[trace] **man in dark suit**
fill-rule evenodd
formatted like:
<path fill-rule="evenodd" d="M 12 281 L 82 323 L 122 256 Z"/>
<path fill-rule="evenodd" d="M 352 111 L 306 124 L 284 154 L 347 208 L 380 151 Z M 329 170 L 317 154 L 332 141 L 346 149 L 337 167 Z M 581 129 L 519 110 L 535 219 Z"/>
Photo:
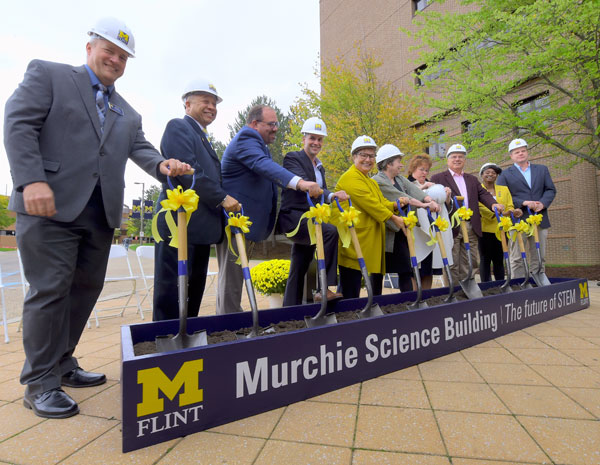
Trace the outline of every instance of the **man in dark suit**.
<path fill-rule="evenodd" d="M 306 181 L 282 167 L 272 160 L 268 147 L 274 140 L 279 124 L 275 110 L 265 105 L 256 105 L 250 109 L 245 125 L 236 135 L 229 144 L 223 155 L 221 169 L 224 189 L 242 204 L 245 215 L 253 222 L 245 239 L 255 242 L 265 240 L 273 230 L 276 218 L 278 187 L 306 191 L 313 197 L 320 195 L 320 187 L 316 182 Z M 217 304 L 217 314 L 223 314 L 243 311 L 240 305 L 244 279 L 241 267 L 234 262 L 238 259 L 230 252 L 226 239 L 216 246 L 219 266 Z"/>
<path fill-rule="evenodd" d="M 531 270 L 537 272 L 540 268 L 543 273 L 545 269 L 545 256 L 548 232 L 550 227 L 550 222 L 548 216 L 548 208 L 554 199 L 556 191 L 548 169 L 545 165 L 533 164 L 529 162 L 528 144 L 522 139 L 515 139 L 509 143 L 509 155 L 514 164 L 504 169 L 497 180 L 497 184 L 507 186 L 510 190 L 515 208 L 521 208 L 524 214 L 522 219 L 526 219 L 529 215 L 527 207 L 534 213 L 542 213 L 542 222 L 538 227 L 542 262 L 540 267 L 537 255 L 534 236 L 526 237 L 528 247 L 528 258 Z M 513 277 L 525 277 L 525 270 L 518 246 L 513 242 L 511 246 L 510 260 Z"/>
<path fill-rule="evenodd" d="M 325 170 L 317 155 L 321 151 L 324 139 L 327 135 L 325 123 L 317 117 L 312 117 L 306 120 L 302 128 L 303 150 L 287 153 L 283 161 L 284 168 L 308 181 L 317 182 L 323 190 L 325 200 L 329 203 L 336 197 L 343 201 L 349 198 L 343 190 L 333 193 L 328 190 L 325 178 Z M 304 219 L 296 234 L 289 238 L 293 241 L 289 275 L 284 296 L 284 306 L 289 306 L 302 304 L 304 279 L 314 255 L 316 245 L 311 245 L 306 219 Z M 301 216 L 310 209 L 305 192 L 287 189 L 282 192 L 282 200 L 276 228 L 284 234 L 294 230 L 298 225 Z M 327 274 L 327 286 L 337 286 L 337 253 L 338 235 L 336 227 L 330 224 L 322 223 L 325 259 Z M 327 299 L 331 300 L 342 297 L 341 293 L 334 292 L 326 288 Z M 315 301 L 321 301 L 323 289 L 314 296 Z"/>
<path fill-rule="evenodd" d="M 125 165 L 129 158 L 153 176 L 180 175 L 191 168 L 175 159 L 165 160 L 144 137 L 140 116 L 114 89 L 114 83 L 124 72 L 128 58 L 134 56 L 134 38 L 125 24 L 110 17 L 98 22 L 89 32 L 90 40 L 86 45 L 87 65 L 79 67 L 37 60 L 30 62 L 23 81 L 6 103 L 4 129 L 6 149 L 14 185 L 9 207 L 17 213 L 17 239 L 26 277 L 31 285 L 23 306 L 23 341 L 26 357 L 20 380 L 26 385 L 24 405 L 40 417 L 67 418 L 80 412 L 77 403 L 61 389 L 61 385 L 75 388 L 99 385 L 107 381 L 104 374 L 85 372 L 78 364 L 73 354 L 89 316 L 102 289 L 114 229 L 121 225 Z"/>
<path fill-rule="evenodd" d="M 193 317 L 198 315 L 205 287 L 211 244 L 220 243 L 223 237 L 224 223 L 223 207 L 228 211 L 238 211 L 240 207 L 238 202 L 224 191 L 221 184 L 220 162 L 207 136 L 207 127 L 215 120 L 217 113 L 217 104 L 222 101 L 214 85 L 204 79 L 197 79 L 187 85 L 182 97 L 186 115 L 181 119 L 173 119 L 168 123 L 161 141 L 161 152 L 165 158 L 177 155 L 179 159 L 188 163 L 194 168 L 194 189 L 199 197 L 198 208 L 191 216 L 187 226 L 188 238 L 188 316 Z M 169 233 L 164 214 L 157 218 L 158 231 L 164 240 L 157 243 L 155 247 L 155 259 L 153 317 L 155 321 L 178 318 L 178 268 L 177 249 L 169 245 L 168 237 Z M 185 190 L 191 186 L 193 176 L 184 176 L 174 180 L 173 186 L 181 185 Z M 166 191 L 170 187 L 165 182 L 158 202 L 167 198 Z"/>
<path fill-rule="evenodd" d="M 453 197 L 460 196 L 464 197 L 464 204 L 474 212 L 467 225 L 473 268 L 473 272 L 477 270 L 479 261 L 478 246 L 478 239 L 482 234 L 481 223 L 478 202 L 482 203 L 493 211 L 496 207 L 500 213 L 504 207 L 496 202 L 494 198 L 482 185 L 476 177 L 464 171 L 467 151 L 461 144 L 454 144 L 447 151 L 447 162 L 448 170 L 432 176 L 431 181 L 450 188 L 452 194 L 447 201 L 449 212 L 453 204 Z M 468 259 L 466 248 L 462 245 L 464 241 L 461 228 L 457 226 L 453 230 L 454 243 L 452 250 L 452 256 L 453 264 L 449 267 L 455 285 L 460 281 L 470 277 L 468 271 Z"/>

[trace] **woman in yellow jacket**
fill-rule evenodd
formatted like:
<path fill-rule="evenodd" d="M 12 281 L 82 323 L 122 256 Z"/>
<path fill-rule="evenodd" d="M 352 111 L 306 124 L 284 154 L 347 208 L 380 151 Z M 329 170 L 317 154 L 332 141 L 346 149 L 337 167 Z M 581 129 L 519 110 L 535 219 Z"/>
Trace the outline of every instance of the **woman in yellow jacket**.
<path fill-rule="evenodd" d="M 403 219 L 393 213 L 396 207 L 395 203 L 387 200 L 382 195 L 378 184 L 368 176 L 375 164 L 376 150 L 376 145 L 371 137 L 364 135 L 355 140 L 351 149 L 353 164 L 338 180 L 335 191 L 344 190 L 350 197 L 353 205 L 360 213 L 355 227 L 359 243 L 363 252 L 366 268 L 371 275 L 381 275 L 385 273 L 385 221 L 390 220 L 399 228 L 404 229 Z M 338 261 L 341 289 L 344 298 L 359 298 L 362 276 L 355 249 L 352 244 L 345 249 L 340 243 L 338 250 Z M 380 276 L 373 276 L 371 280 L 374 295 L 380 295 L 382 291 L 382 280 Z M 348 202 L 343 202 L 343 209 L 348 208 Z"/>
<path fill-rule="evenodd" d="M 481 218 L 482 236 L 478 243 L 480 258 L 480 276 L 482 282 L 491 281 L 492 268 L 495 280 L 501 280 L 505 279 L 505 275 L 502 246 L 500 241 L 496 235 L 498 221 L 494 213 L 481 203 L 479 203 L 479 209 Z M 502 169 L 497 165 L 493 163 L 485 163 L 481 168 L 479 173 L 482 180 L 482 186 L 487 189 L 497 202 L 505 206 L 503 215 L 508 216 L 512 210 L 513 215 L 518 218 L 522 216 L 522 210 L 515 209 L 510 191 L 506 186 L 496 185 L 496 180 Z"/>

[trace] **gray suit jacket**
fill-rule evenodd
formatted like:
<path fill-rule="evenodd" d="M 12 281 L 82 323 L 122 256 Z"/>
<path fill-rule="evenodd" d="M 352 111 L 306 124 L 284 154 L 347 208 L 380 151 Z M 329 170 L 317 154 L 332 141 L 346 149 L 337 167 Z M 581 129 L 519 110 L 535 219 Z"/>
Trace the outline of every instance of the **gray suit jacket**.
<path fill-rule="evenodd" d="M 145 138 L 141 125 L 141 116 L 115 91 L 111 94 L 103 135 L 96 109 L 94 92 L 86 68 L 37 60 L 33 60 L 29 65 L 23 81 L 6 103 L 4 129 L 5 146 L 9 161 L 14 187 L 9 206 L 14 211 L 25 214 L 22 192 L 25 185 L 41 181 L 47 182 L 54 192 L 57 212 L 52 219 L 61 222 L 72 222 L 84 209 L 97 183 L 100 182 L 108 226 L 120 227 L 123 203 L 124 175 L 126 163 L 129 157 L 144 170 L 155 177 L 159 176 L 158 165 L 164 159 Z"/>

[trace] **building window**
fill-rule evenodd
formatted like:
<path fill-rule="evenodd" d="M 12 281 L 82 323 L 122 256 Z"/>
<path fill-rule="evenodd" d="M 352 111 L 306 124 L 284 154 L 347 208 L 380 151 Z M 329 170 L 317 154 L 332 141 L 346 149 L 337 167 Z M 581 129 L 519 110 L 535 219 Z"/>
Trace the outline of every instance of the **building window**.
<path fill-rule="evenodd" d="M 517 111 L 520 115 L 526 113 L 533 111 L 540 111 L 546 109 L 550 107 L 549 96 L 549 91 L 544 92 L 519 101 L 516 103 Z"/>
<path fill-rule="evenodd" d="M 485 135 L 485 131 L 483 123 L 480 121 L 473 121 L 475 122 L 467 121 L 463 121 L 461 124 L 462 131 L 464 144 L 468 147 L 477 139 L 482 139 Z"/>
<path fill-rule="evenodd" d="M 443 130 L 440 131 L 432 135 L 428 140 L 428 145 L 425 150 L 428 155 L 433 159 L 445 157 L 446 148 L 445 135 Z"/>
<path fill-rule="evenodd" d="M 433 3 L 433 0 L 412 0 L 413 6 L 413 14 L 416 12 L 424 10 L 424 9 L 432 3 Z"/>

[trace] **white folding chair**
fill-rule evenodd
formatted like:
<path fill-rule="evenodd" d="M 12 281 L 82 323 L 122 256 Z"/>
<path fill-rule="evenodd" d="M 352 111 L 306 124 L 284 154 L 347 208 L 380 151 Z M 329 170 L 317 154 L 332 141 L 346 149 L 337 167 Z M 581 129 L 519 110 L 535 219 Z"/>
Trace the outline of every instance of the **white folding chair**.
<path fill-rule="evenodd" d="M 144 294 L 140 302 L 140 306 L 149 297 L 150 293 L 154 286 L 154 274 L 146 274 L 144 267 L 144 262 L 148 263 L 149 260 L 154 265 L 155 250 L 155 246 L 139 246 L 136 250 L 136 254 L 140 270 L 141 275 L 144 285 Z M 152 312 L 152 301 L 150 301 L 150 309 Z"/>
<path fill-rule="evenodd" d="M 398 274 L 396 273 L 387 273 L 384 275 L 383 282 L 383 287 L 386 288 L 398 289 Z"/>
<path fill-rule="evenodd" d="M 206 279 L 204 296 L 210 296 L 215 295 L 216 297 L 217 291 L 217 281 L 218 271 L 211 271 L 209 268 L 207 271 Z M 211 251 L 214 248 L 217 246 L 211 245 Z M 209 267 L 210 269 L 210 264 Z"/>
<path fill-rule="evenodd" d="M 7 325 L 8 324 L 6 312 L 6 305 L 4 289 L 10 287 L 18 285 L 18 283 L 3 283 L 2 273 L 1 266 L 0 268 L 0 294 L 2 309 L 2 318 L 4 329 L 4 333 L 5 343 L 9 343 L 10 341 L 8 334 L 8 330 Z"/>
<path fill-rule="evenodd" d="M 20 254 L 20 251 L 17 249 L 19 268 L 21 283 L 22 291 L 23 295 L 23 299 L 25 299 L 29 288 L 29 284 L 24 274 L 24 270 Z M 17 333 L 21 331 L 23 322 L 22 317 L 21 318 L 17 329 Z"/>
<path fill-rule="evenodd" d="M 122 316 L 127 308 L 137 308 L 142 320 L 145 319 L 141 307 L 138 294 L 136 289 L 138 276 L 133 274 L 127 250 L 121 245 L 112 244 L 110 250 L 107 273 L 104 281 L 105 287 L 118 284 L 125 285 L 130 285 L 130 288 L 124 291 L 120 290 L 117 293 L 100 296 L 93 310 L 96 323 L 96 327 L 99 327 L 99 318 L 98 313 L 116 309 L 120 309 L 120 313 L 103 316 L 103 318 L 115 316 Z M 127 264 L 128 275 L 109 276 L 111 264 L 118 264 L 119 259 Z M 121 300 L 127 298 L 124 304 L 106 308 L 98 308 L 98 303 L 114 300 Z M 130 304 L 131 298 L 135 298 L 135 304 Z"/>

